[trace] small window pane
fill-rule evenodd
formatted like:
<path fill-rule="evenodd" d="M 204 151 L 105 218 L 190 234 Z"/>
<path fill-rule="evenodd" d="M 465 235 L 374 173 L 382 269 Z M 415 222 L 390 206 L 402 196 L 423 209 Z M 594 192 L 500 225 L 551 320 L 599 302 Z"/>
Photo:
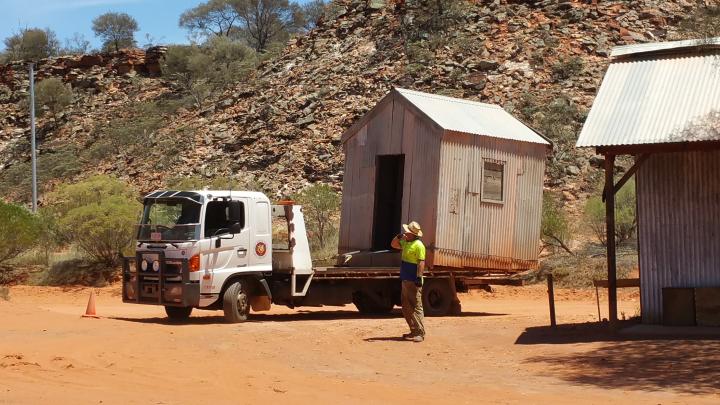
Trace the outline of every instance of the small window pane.
<path fill-rule="evenodd" d="M 504 166 L 498 163 L 487 161 L 484 162 L 483 179 L 483 194 L 482 198 L 485 200 L 498 201 L 503 201 L 504 178 L 503 173 Z"/>

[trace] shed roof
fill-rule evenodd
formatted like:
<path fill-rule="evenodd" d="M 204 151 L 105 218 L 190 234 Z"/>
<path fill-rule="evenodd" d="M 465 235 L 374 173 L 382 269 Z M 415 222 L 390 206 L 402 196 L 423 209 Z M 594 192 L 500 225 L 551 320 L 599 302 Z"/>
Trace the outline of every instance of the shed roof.
<path fill-rule="evenodd" d="M 527 126 L 500 107 L 495 105 L 397 88 L 384 99 L 397 95 L 410 104 L 444 130 L 525 142 L 536 143 L 551 146 L 551 142 Z M 364 117 L 344 134 L 342 138 L 344 143 L 349 138 L 374 115 L 375 108 Z M 381 106 L 384 100 L 377 104 Z"/>
<path fill-rule="evenodd" d="M 576 147 L 592 147 L 683 143 L 701 141 L 720 141 L 720 38 L 706 40 L 682 41 L 617 47 L 612 52 L 613 58 L 577 142 Z"/>

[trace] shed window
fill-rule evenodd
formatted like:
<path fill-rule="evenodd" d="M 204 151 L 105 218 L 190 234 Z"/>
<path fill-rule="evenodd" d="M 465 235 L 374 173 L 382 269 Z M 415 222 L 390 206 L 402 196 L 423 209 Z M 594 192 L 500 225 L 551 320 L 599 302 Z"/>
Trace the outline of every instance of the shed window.
<path fill-rule="evenodd" d="M 504 162 L 484 160 L 483 171 L 482 198 L 484 201 L 499 202 L 503 202 L 504 180 Z"/>

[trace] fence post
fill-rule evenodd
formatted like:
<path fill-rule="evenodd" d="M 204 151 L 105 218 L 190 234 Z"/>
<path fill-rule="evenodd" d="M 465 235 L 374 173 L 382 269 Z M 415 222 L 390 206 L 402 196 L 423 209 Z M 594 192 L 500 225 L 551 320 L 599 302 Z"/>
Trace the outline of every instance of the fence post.
<path fill-rule="evenodd" d="M 551 327 L 556 327 L 555 303 L 554 300 L 554 291 L 553 278 L 552 274 L 548 274 L 547 278 L 548 294 L 549 301 L 550 317 Z"/>

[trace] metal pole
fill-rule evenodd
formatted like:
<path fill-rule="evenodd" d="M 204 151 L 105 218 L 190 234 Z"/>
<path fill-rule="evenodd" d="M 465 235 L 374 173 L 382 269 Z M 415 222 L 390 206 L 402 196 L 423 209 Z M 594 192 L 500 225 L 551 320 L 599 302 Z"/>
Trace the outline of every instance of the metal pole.
<path fill-rule="evenodd" d="M 30 72 L 29 71 L 30 79 L 30 103 L 31 137 L 31 149 L 32 171 L 32 212 L 37 213 L 37 178 L 36 155 L 36 140 L 35 117 L 35 108 L 34 85 L 34 64 L 30 62 L 29 66 Z"/>
<path fill-rule="evenodd" d="M 615 227 L 615 208 L 614 175 L 614 168 L 615 156 L 609 154 L 605 156 L 605 185 L 604 192 L 606 208 L 606 230 L 607 252 L 608 282 L 608 290 L 609 312 L 608 317 L 611 329 L 617 329 L 617 287 L 616 264 Z"/>

